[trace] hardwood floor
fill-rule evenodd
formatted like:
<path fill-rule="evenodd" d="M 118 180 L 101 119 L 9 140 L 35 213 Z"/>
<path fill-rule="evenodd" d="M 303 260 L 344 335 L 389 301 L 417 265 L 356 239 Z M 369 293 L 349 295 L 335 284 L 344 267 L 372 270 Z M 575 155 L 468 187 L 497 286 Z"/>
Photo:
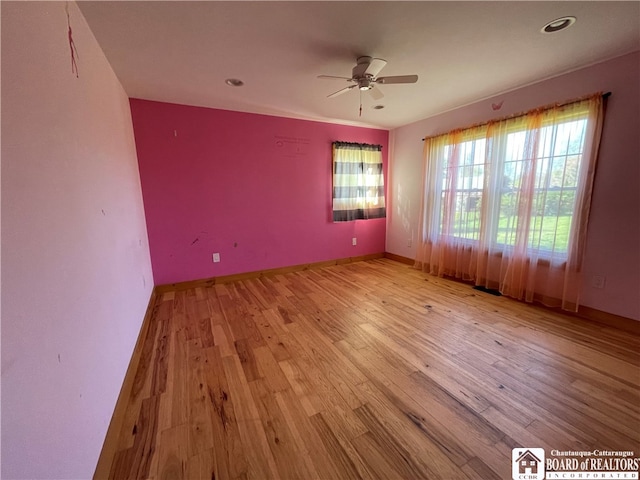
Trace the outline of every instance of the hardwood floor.
<path fill-rule="evenodd" d="M 469 286 L 429 276 L 392 260 L 380 259 L 161 294 L 154 307 L 110 475 L 113 479 L 219 479 L 468 478 L 472 479 L 511 478 L 511 448 L 519 447 L 572 450 L 610 449 L 640 451 L 640 339 L 632 334 L 476 291 Z"/>

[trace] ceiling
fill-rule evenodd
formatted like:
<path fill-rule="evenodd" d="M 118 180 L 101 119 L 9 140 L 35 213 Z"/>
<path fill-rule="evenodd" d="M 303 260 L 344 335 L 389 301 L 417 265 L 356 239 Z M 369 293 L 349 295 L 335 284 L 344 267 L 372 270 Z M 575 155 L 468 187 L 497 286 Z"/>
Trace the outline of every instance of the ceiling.
<path fill-rule="evenodd" d="M 394 128 L 578 68 L 640 49 L 640 1 L 481 2 L 363 1 L 349 2 L 189 1 L 81 1 L 77 3 L 129 97 L 347 124 Z M 329 100 L 326 96 L 348 85 L 347 81 L 318 79 L 319 74 L 349 77 L 358 56 L 366 55 L 387 59 L 388 63 L 379 76 L 418 74 L 417 84 L 376 86 L 385 96 L 375 101 L 367 91 L 362 93 L 363 116 L 359 117 L 360 93 L 357 88 Z M 578 18 L 571 28 L 554 34 L 539 33 L 545 23 L 568 14 Z M 227 78 L 241 79 L 246 85 L 237 88 L 224 84 Z M 384 109 L 373 109 L 373 105 L 384 105 Z"/>

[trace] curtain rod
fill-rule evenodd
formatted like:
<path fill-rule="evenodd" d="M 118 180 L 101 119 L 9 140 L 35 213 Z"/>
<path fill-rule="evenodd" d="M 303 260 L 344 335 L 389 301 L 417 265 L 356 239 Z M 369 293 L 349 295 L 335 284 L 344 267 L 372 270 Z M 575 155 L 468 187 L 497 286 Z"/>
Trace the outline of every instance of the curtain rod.
<path fill-rule="evenodd" d="M 333 140 L 332 145 L 337 146 L 349 147 L 368 148 L 375 148 L 381 150 L 383 145 L 352 142 L 338 141 L 334 141 Z"/>
<path fill-rule="evenodd" d="M 476 124 L 470 126 L 454 130 L 464 130 L 477 127 L 483 126 L 496 121 L 502 121 L 522 116 L 532 111 L 549 108 L 562 106 L 582 100 L 590 97 L 588 96 L 576 99 L 567 101 L 562 103 L 550 104 L 544 107 L 541 107 L 526 111 L 495 119 L 489 121 Z M 446 132 L 439 134 L 433 135 L 422 138 L 423 143 L 427 139 L 437 137 L 446 134 Z M 605 99 L 611 96 L 612 93 L 610 91 L 602 94 L 602 98 Z"/>

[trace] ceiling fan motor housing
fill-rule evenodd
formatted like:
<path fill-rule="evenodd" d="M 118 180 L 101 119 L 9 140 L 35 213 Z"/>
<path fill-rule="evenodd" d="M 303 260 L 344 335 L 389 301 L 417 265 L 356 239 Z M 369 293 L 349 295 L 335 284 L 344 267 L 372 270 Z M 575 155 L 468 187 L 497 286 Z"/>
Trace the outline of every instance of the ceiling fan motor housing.
<path fill-rule="evenodd" d="M 369 56 L 362 56 L 357 58 L 357 63 L 352 69 L 352 78 L 355 80 L 365 77 L 367 74 L 367 70 L 372 62 L 373 58 Z"/>

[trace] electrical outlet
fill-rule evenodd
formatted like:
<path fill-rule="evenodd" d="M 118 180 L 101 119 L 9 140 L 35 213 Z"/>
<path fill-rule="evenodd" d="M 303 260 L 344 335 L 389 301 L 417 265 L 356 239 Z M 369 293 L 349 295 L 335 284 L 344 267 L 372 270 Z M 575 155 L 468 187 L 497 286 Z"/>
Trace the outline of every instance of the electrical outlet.
<path fill-rule="evenodd" d="M 410 237 L 407 241 L 407 247 L 412 247 L 412 240 Z"/>
<path fill-rule="evenodd" d="M 357 245 L 357 239 L 358 238 L 354 237 L 352 239 L 352 245 L 355 246 Z"/>
<path fill-rule="evenodd" d="M 220 254 L 218 253 L 213 253 L 212 257 L 213 263 L 219 263 L 220 261 Z"/>
<path fill-rule="evenodd" d="M 591 286 L 598 289 L 603 289 L 605 286 L 605 277 L 601 275 L 593 275 L 591 279 Z"/>

